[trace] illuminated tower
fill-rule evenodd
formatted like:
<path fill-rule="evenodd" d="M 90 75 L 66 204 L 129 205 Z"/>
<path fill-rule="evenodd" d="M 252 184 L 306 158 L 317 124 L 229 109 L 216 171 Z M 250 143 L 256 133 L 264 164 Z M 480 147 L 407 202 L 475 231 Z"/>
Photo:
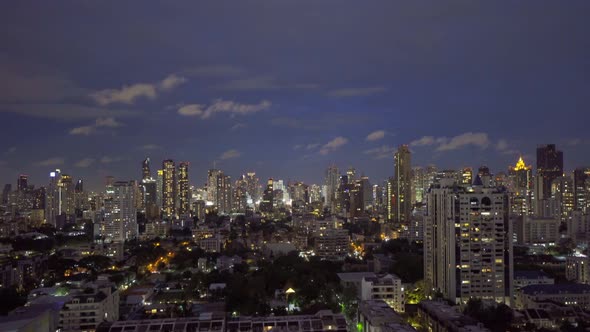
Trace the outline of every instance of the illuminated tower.
<path fill-rule="evenodd" d="M 472 177 L 473 177 L 472 173 L 472 168 L 468 167 L 464 168 L 463 168 L 461 176 L 461 184 L 464 185 L 471 185 L 473 181 Z"/>
<path fill-rule="evenodd" d="M 56 226 L 56 217 L 61 214 L 61 198 L 58 185 L 61 171 L 57 168 L 54 172 L 50 172 L 49 183 L 46 190 L 45 205 L 45 219 L 46 223 Z"/>
<path fill-rule="evenodd" d="M 411 200 L 411 154 L 407 145 L 401 145 L 398 149 L 394 156 L 395 166 L 395 172 L 393 186 L 393 193 L 395 201 L 393 216 L 394 221 L 403 224 L 408 222 L 410 218 L 412 210 Z"/>
<path fill-rule="evenodd" d="M 260 207 L 261 212 L 264 212 L 269 213 L 273 211 L 274 197 L 274 182 L 272 178 L 270 178 L 267 183 L 266 189 L 265 189 Z"/>
<path fill-rule="evenodd" d="M 162 168 L 163 168 L 163 175 L 162 198 L 162 210 L 164 215 L 168 217 L 174 216 L 176 212 L 176 207 L 175 200 L 176 196 L 175 175 L 175 164 L 173 160 L 164 160 Z"/>
<path fill-rule="evenodd" d="M 142 179 L 150 179 L 152 178 L 151 174 L 150 165 L 150 159 L 148 156 L 142 163 Z"/>
<path fill-rule="evenodd" d="M 589 190 L 588 183 L 590 179 L 590 167 L 584 167 L 582 168 L 576 168 L 573 173 L 574 199 L 574 209 L 582 211 L 586 213 L 590 212 L 590 199 L 589 201 L 590 194 Z"/>
<path fill-rule="evenodd" d="M 551 187 L 553 180 L 563 175 L 563 152 L 558 150 L 557 149 L 555 144 L 541 145 L 537 149 L 537 173 L 540 177 L 539 184 L 542 187 L 538 189 L 539 195 L 535 199 L 547 199 L 551 197 Z"/>
<path fill-rule="evenodd" d="M 104 200 L 105 209 L 104 218 L 100 226 L 100 233 L 107 242 L 123 242 L 137 237 L 138 233 L 136 206 L 136 191 L 133 184 L 130 182 L 117 181 L 107 190 L 111 191 L 108 198 Z"/>
<path fill-rule="evenodd" d="M 338 168 L 335 166 L 331 166 L 327 169 L 326 174 L 325 183 L 326 187 L 325 198 L 325 206 L 331 209 L 332 213 L 336 210 L 337 194 L 340 182 L 340 177 Z"/>
<path fill-rule="evenodd" d="M 180 162 L 178 170 L 178 180 L 179 202 L 179 215 L 185 216 L 190 214 L 190 191 L 188 174 L 189 164 L 188 162 Z"/>
<path fill-rule="evenodd" d="M 164 172 L 162 169 L 158 169 L 160 170 L 157 170 L 156 185 L 156 203 L 159 208 L 161 208 L 163 203 L 163 190 L 162 192 L 163 186 L 163 182 Z"/>
<path fill-rule="evenodd" d="M 22 174 L 20 174 L 17 180 L 17 190 L 20 191 L 26 191 L 28 188 L 28 175 Z"/>
<path fill-rule="evenodd" d="M 511 212 L 520 215 L 526 215 L 532 212 L 532 166 L 527 166 L 521 156 L 515 166 L 509 168 L 511 200 Z"/>

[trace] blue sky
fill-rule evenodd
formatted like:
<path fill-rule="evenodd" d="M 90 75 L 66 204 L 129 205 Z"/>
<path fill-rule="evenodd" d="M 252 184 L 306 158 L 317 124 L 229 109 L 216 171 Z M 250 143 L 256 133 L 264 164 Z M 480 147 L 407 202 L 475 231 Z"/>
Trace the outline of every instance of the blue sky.
<path fill-rule="evenodd" d="M 400 143 L 412 146 L 414 165 L 438 164 L 442 169 L 488 164 L 494 172 L 504 170 L 522 154 L 531 165 L 537 144 L 555 143 L 564 151 L 566 169 L 589 164 L 590 87 L 590 3 L 586 1 L 367 1 L 221 1 L 51 1 L 16 1 L 3 4 L 0 17 L 0 182 L 13 184 L 20 172 L 29 174 L 33 183 L 44 186 L 49 171 L 57 167 L 97 189 L 106 174 L 122 180 L 140 177 L 141 160 L 149 155 L 156 164 L 165 158 L 191 162 L 191 183 L 201 185 L 214 162 L 233 177 L 254 169 L 262 179 L 269 177 L 314 182 L 322 181 L 325 167 L 333 163 L 343 168 L 353 166 L 376 182 L 393 174 L 392 152 Z"/>

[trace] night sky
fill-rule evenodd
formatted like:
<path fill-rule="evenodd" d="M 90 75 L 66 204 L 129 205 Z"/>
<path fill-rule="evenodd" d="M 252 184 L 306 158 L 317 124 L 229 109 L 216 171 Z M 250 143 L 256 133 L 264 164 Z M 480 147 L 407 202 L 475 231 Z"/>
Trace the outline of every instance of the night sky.
<path fill-rule="evenodd" d="M 256 171 L 262 180 L 268 177 L 321 183 L 325 168 L 333 162 L 342 169 L 352 166 L 376 183 L 393 174 L 392 151 L 400 144 L 410 144 L 415 165 L 434 163 L 443 169 L 488 164 L 493 172 L 503 171 L 522 154 L 531 165 L 537 144 L 556 143 L 564 152 L 567 170 L 590 163 L 590 1 L 180 1 L 75 1 L 4 1 L 0 10 L 0 182 L 14 184 L 19 173 L 28 173 L 34 185 L 47 185 L 49 171 L 57 167 L 97 189 L 107 174 L 123 180 L 140 178 L 142 158 L 151 156 L 155 170 L 164 158 L 191 162 L 191 183 L 202 185 L 213 162 L 234 178 L 247 171 Z"/>

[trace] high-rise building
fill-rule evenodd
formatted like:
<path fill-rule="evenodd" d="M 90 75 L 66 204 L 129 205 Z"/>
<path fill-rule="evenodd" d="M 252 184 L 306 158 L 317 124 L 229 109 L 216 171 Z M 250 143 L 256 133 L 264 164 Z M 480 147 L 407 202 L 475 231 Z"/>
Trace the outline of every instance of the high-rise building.
<path fill-rule="evenodd" d="M 178 169 L 178 194 L 179 202 L 178 213 L 182 216 L 186 216 L 190 214 L 190 200 L 191 196 L 188 173 L 189 167 L 189 162 L 180 162 Z"/>
<path fill-rule="evenodd" d="M 232 205 L 232 193 L 231 178 L 225 175 L 221 170 L 215 169 L 211 169 L 208 171 L 207 188 L 207 199 L 212 205 L 216 206 L 219 214 L 227 214 L 231 213 Z"/>
<path fill-rule="evenodd" d="M 148 156 L 142 163 L 142 179 L 150 179 L 152 178 L 151 174 L 150 165 L 150 159 Z"/>
<path fill-rule="evenodd" d="M 106 189 L 110 192 L 107 193 L 108 198 L 104 200 L 104 215 L 102 223 L 100 225 L 100 235 L 108 242 L 123 242 L 137 237 L 138 233 L 138 227 L 137 222 L 135 190 L 133 184 L 129 182 L 118 181 Z"/>
<path fill-rule="evenodd" d="M 468 167 L 464 167 L 466 168 L 463 168 L 461 176 L 461 184 L 464 185 L 471 185 L 473 181 L 473 173 L 472 168 Z"/>
<path fill-rule="evenodd" d="M 248 206 L 249 195 L 248 192 L 248 181 L 246 175 L 242 175 L 235 183 L 233 193 L 234 196 L 232 201 L 233 203 L 233 211 L 240 213 L 245 213 Z"/>
<path fill-rule="evenodd" d="M 424 270 L 426 289 L 440 293 L 451 302 L 464 305 L 471 298 L 494 301 L 510 305 L 512 297 L 513 263 L 512 248 L 512 227 L 509 216 L 509 205 L 507 193 L 500 189 L 480 186 L 467 187 L 457 186 L 450 180 L 441 180 L 441 184 L 433 186 L 427 195 L 427 206 L 424 218 Z"/>
<path fill-rule="evenodd" d="M 553 180 L 551 188 L 551 197 L 555 202 L 558 209 L 557 213 L 560 216 L 553 216 L 561 219 L 562 222 L 566 222 L 570 216 L 571 212 L 574 210 L 575 199 L 574 194 L 574 187 L 572 178 L 568 176 L 560 176 Z"/>
<path fill-rule="evenodd" d="M 274 182 L 272 178 L 271 178 L 267 181 L 267 185 L 265 191 L 264 191 L 262 200 L 260 204 L 260 211 L 267 213 L 269 213 L 273 211 L 274 203 Z"/>
<path fill-rule="evenodd" d="M 551 198 L 551 187 L 552 183 L 557 177 L 562 176 L 564 171 L 563 165 L 563 152 L 558 150 L 557 149 L 555 144 L 541 145 L 537 149 L 537 173 L 540 177 L 540 184 L 541 186 L 538 191 L 539 195 L 534 198 L 540 200 Z"/>
<path fill-rule="evenodd" d="M 394 216 L 394 221 L 402 224 L 407 223 L 410 219 L 412 208 L 412 202 L 411 195 L 412 191 L 411 186 L 411 154 L 408 145 L 401 145 L 398 149 L 394 156 L 395 166 L 394 184 L 393 193 L 395 197 Z"/>
<path fill-rule="evenodd" d="M 356 180 L 356 172 L 355 168 L 351 167 L 347 170 L 348 183 L 351 184 L 355 182 Z"/>
<path fill-rule="evenodd" d="M 316 184 L 312 184 L 310 187 L 310 203 L 319 202 L 321 201 L 321 188 L 320 186 Z"/>
<path fill-rule="evenodd" d="M 514 167 L 509 167 L 509 177 L 510 179 L 509 184 L 511 207 L 511 212 L 518 215 L 529 215 L 532 211 L 532 186 L 533 182 L 532 173 L 532 166 L 527 166 L 521 156 Z"/>
<path fill-rule="evenodd" d="M 156 198 L 157 198 L 156 202 L 158 207 L 161 208 L 163 205 L 163 186 L 164 180 L 163 182 L 164 176 L 164 172 L 162 169 L 158 169 L 160 170 L 157 170 L 156 185 L 157 192 L 156 193 Z"/>
<path fill-rule="evenodd" d="M 173 160 L 164 160 L 162 168 L 163 172 L 162 200 L 162 209 L 164 216 L 169 217 L 173 217 L 176 213 L 176 194 L 175 175 L 176 169 L 175 164 Z"/>
<path fill-rule="evenodd" d="M 261 188 L 259 180 L 256 176 L 256 173 L 252 172 L 250 172 L 245 175 L 244 179 L 246 182 L 247 191 L 246 189 L 247 194 L 250 198 L 251 199 L 253 204 L 260 200 L 261 198 Z"/>
<path fill-rule="evenodd" d="M 147 179 L 143 179 L 141 182 L 143 197 L 143 204 L 145 208 L 146 217 L 149 221 L 158 218 L 159 214 L 158 198 L 157 196 L 158 192 L 157 187 L 157 181 L 151 177 Z"/>
<path fill-rule="evenodd" d="M 574 209 L 582 211 L 586 213 L 590 212 L 590 199 L 589 201 L 590 193 L 588 183 L 590 179 L 590 167 L 585 167 L 581 168 L 576 168 L 573 173 L 574 199 Z"/>
<path fill-rule="evenodd" d="M 26 191 L 28 188 L 28 175 L 22 174 L 20 174 L 17 180 L 17 190 L 20 191 Z"/>
<path fill-rule="evenodd" d="M 56 217 L 61 214 L 61 196 L 59 192 L 59 187 L 58 185 L 61 171 L 58 168 L 54 171 L 50 172 L 49 181 L 46 192 L 45 205 L 45 219 L 46 223 L 56 226 Z"/>
<path fill-rule="evenodd" d="M 325 206 L 331 209 L 332 212 L 335 212 L 337 208 L 337 196 L 338 190 L 340 183 L 340 176 L 338 168 L 333 165 L 327 169 L 326 174 L 325 183 L 326 187 L 326 191 L 324 199 L 325 199 Z"/>
<path fill-rule="evenodd" d="M 493 178 L 492 174 L 488 166 L 484 165 L 479 167 L 478 171 L 478 175 L 481 181 L 484 186 L 492 186 Z"/>

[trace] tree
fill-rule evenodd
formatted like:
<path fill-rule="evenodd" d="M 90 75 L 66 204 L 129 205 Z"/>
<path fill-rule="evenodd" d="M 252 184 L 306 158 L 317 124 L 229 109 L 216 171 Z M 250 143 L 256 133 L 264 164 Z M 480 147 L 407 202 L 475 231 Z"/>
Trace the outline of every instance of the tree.
<path fill-rule="evenodd" d="M 0 302 L 0 315 L 7 315 L 11 311 L 19 307 L 24 305 L 26 302 L 26 295 L 18 291 L 13 286 L 8 288 L 0 288 L 0 299 L 2 299 Z"/>

